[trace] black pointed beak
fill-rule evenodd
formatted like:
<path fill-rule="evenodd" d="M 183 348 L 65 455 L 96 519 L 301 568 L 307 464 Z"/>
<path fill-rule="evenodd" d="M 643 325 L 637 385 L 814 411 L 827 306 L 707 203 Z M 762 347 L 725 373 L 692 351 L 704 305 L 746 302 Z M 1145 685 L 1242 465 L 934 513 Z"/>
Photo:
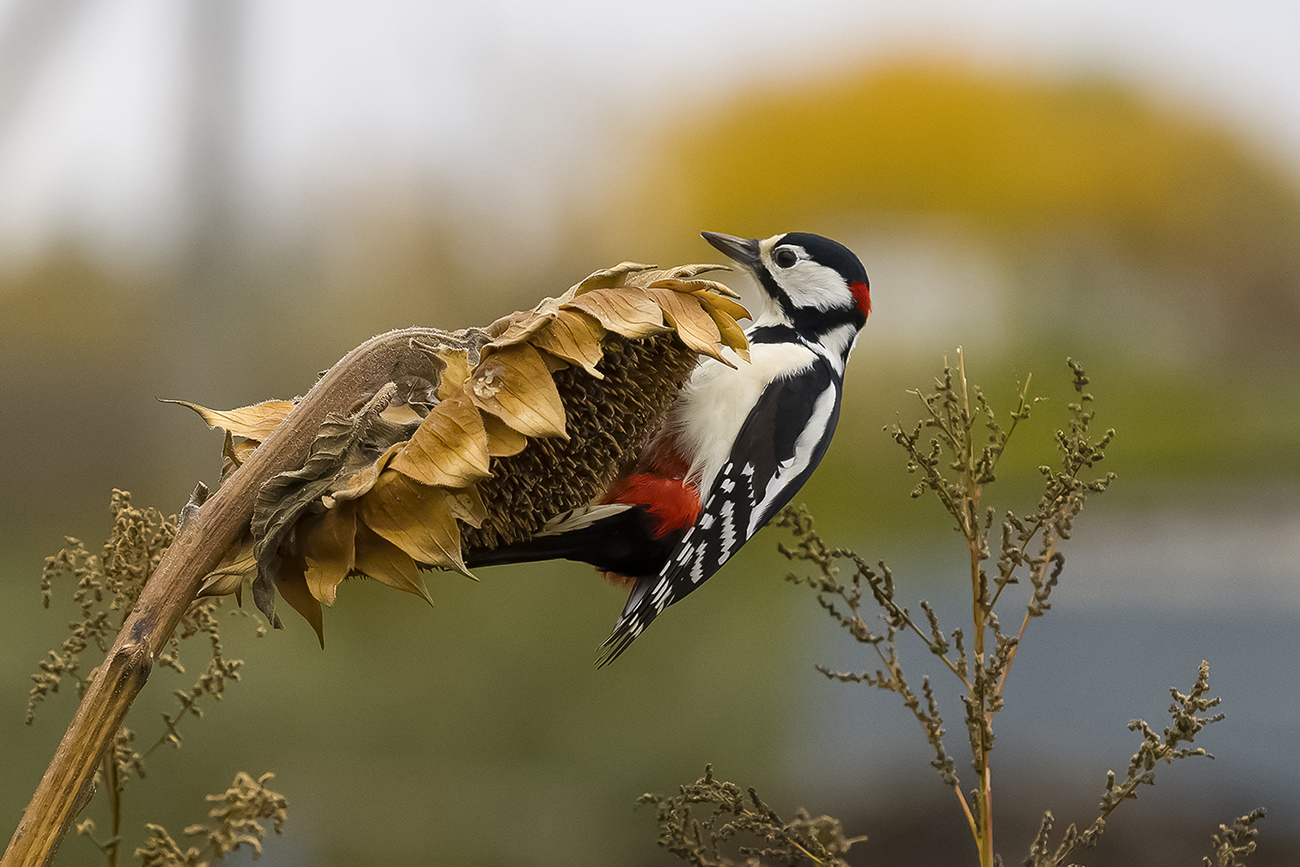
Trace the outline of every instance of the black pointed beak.
<path fill-rule="evenodd" d="M 744 239 L 725 234 L 705 231 L 701 233 L 703 238 L 719 251 L 734 261 L 753 269 L 758 269 L 760 261 L 760 254 L 759 241 L 755 239 Z"/>

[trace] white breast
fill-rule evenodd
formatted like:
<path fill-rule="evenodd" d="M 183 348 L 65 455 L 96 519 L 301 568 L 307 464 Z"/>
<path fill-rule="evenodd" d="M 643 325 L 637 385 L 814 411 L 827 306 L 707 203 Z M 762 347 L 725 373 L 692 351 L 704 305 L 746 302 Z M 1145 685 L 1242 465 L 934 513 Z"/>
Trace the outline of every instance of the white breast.
<path fill-rule="evenodd" d="M 674 436 L 681 453 L 690 459 L 691 469 L 688 479 L 699 491 L 702 499 L 706 497 L 717 474 L 727 460 L 740 429 L 765 388 L 779 375 L 807 369 L 815 362 L 815 354 L 804 345 L 782 344 L 751 344 L 751 363 L 740 361 L 734 369 L 712 359 L 704 359 L 686 384 L 666 423 L 665 433 Z"/>

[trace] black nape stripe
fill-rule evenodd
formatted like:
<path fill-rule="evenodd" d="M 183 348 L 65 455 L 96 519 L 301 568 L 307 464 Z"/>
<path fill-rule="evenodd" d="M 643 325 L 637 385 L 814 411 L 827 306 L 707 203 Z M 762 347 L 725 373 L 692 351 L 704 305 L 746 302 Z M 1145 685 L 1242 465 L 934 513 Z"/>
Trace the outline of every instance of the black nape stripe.
<path fill-rule="evenodd" d="M 850 322 L 861 328 L 867 319 L 855 305 L 851 310 L 837 309 L 824 311 L 813 308 L 794 307 L 783 300 L 782 305 L 784 311 L 793 324 L 794 329 L 806 339 L 819 341 L 826 334 Z"/>
<path fill-rule="evenodd" d="M 750 344 L 774 344 L 799 343 L 799 333 L 792 327 L 784 324 L 778 325 L 757 326 L 750 329 L 745 333 Z"/>

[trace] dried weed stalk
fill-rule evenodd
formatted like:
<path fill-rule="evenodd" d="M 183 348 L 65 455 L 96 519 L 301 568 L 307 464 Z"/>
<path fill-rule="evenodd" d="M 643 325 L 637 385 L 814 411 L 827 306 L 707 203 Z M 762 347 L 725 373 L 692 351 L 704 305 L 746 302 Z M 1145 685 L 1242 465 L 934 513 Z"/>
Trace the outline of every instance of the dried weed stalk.
<path fill-rule="evenodd" d="M 185 827 L 184 835 L 205 837 L 204 846 L 182 849 L 164 827 L 151 823 L 146 825 L 150 835 L 145 845 L 134 851 L 144 867 L 205 867 L 244 846 L 251 847 L 253 859 L 261 855 L 266 829 L 261 820 L 272 820 L 275 833 L 280 834 L 286 817 L 287 803 L 283 795 L 266 788 L 266 783 L 275 776 L 269 772 L 256 780 L 244 772 L 239 772 L 230 788 L 225 793 L 206 796 L 207 800 L 217 805 L 208 812 L 212 822 Z"/>
<path fill-rule="evenodd" d="M 804 863 L 824 864 L 830 867 L 848 867 L 843 857 L 852 845 L 867 838 L 845 838 L 840 821 L 827 816 L 813 818 L 801 808 L 793 821 L 785 822 L 761 799 L 752 786 L 744 794 L 736 784 L 714 779 L 711 765 L 706 765 L 705 775 L 692 784 L 682 786 L 677 796 L 642 795 L 637 803 L 655 805 L 660 833 L 658 843 L 679 858 L 698 867 L 757 867 L 765 863 L 799 864 Z M 726 852 L 735 852 L 741 860 L 729 856 Z M 754 844 L 746 845 L 743 840 L 753 840 Z"/>
<path fill-rule="evenodd" d="M 1213 859 L 1207 856 L 1203 860 L 1204 867 L 1244 867 L 1246 855 L 1254 852 L 1256 847 L 1255 838 L 1259 832 L 1253 824 L 1265 815 L 1264 808 L 1258 808 L 1236 819 L 1232 827 L 1220 825 L 1220 832 L 1213 837 L 1215 852 Z"/>
<path fill-rule="evenodd" d="M 792 532 L 794 544 L 777 546 L 785 557 L 811 566 L 811 575 L 788 574 L 787 580 L 813 589 L 819 606 L 859 643 L 870 647 L 879 665 L 870 670 L 841 672 L 817 665 L 822 675 L 841 682 L 862 683 L 897 694 L 916 719 L 935 755 L 930 763 L 957 798 L 984 867 L 1002 863 L 994 850 L 991 758 L 995 717 L 1004 705 L 1004 693 L 1021 642 L 1030 622 L 1047 614 L 1065 563 L 1059 544 L 1067 540 L 1088 497 L 1105 491 L 1115 476 L 1093 472 L 1114 436 L 1113 429 L 1094 436 L 1089 380 L 1081 364 L 1068 360 L 1077 399 L 1067 404 L 1068 424 L 1055 434 L 1059 465 L 1040 467 L 1044 492 L 1028 513 L 1006 512 L 1001 522 L 985 497 L 1012 436 L 1036 403 L 1026 381 L 1005 421 L 999 419 L 979 388 L 968 383 L 960 348 L 955 369 L 946 362 L 932 392 L 916 391 L 925 413 L 911 431 L 897 424 L 886 429 L 907 454 L 907 470 L 920 476 L 912 498 L 932 493 L 947 511 L 964 543 L 971 596 L 970 624 L 945 631 L 930 603 L 920 601 L 921 618 L 897 602 L 893 574 L 882 561 L 872 565 L 852 550 L 827 546 L 804 508 L 785 508 L 773 523 Z M 1171 688 L 1170 725 L 1159 734 L 1143 719 L 1129 723 L 1144 738 L 1122 781 L 1109 772 L 1096 820 L 1082 833 L 1074 824 L 1052 845 L 1053 815 L 1046 812 L 1026 860 L 1026 867 L 1060 867 L 1078 850 L 1096 845 L 1110 814 L 1144 785 L 1153 785 L 1156 764 L 1209 754 L 1191 744 L 1204 727 L 1224 717 L 1206 715 L 1220 700 L 1208 697 L 1208 663 L 1203 662 L 1189 694 Z M 717 849 L 736 823 L 715 830 L 717 816 L 741 803 L 738 786 L 706 778 L 673 799 L 644 797 L 659 806 L 660 844 L 694 864 L 736 863 L 718 859 Z M 920 689 L 904 673 L 897 638 L 910 632 L 961 685 L 964 724 L 977 786 L 965 794 L 955 760 L 945 745 L 946 726 L 928 676 L 920 678 Z M 1259 809 L 1214 837 L 1216 861 L 1207 865 L 1236 866 L 1253 850 Z M 1027 578 L 1030 587 L 1015 630 L 1005 630 L 995 610 L 1005 589 Z M 841 863 L 789 847 L 752 852 L 750 864 Z M 702 820 L 691 819 L 685 808 L 692 798 L 729 806 Z M 731 801 L 714 793 L 732 793 Z"/>
<path fill-rule="evenodd" d="M 95 671 L 177 532 L 177 517 L 164 517 L 158 510 L 133 508 L 129 492 L 114 490 L 109 504 L 114 526 L 99 554 L 91 554 L 82 541 L 68 536 L 68 546 L 46 559 L 41 581 L 44 607 L 50 606 L 56 587 L 71 583 L 73 600 L 79 607 L 79 617 L 68 624 L 69 634 L 57 650 L 51 650 L 38 665 L 27 708 L 27 723 L 33 723 L 38 705 L 70 683 L 81 699 Z M 101 838 L 93 818 L 77 823 L 76 830 L 100 850 L 110 867 L 117 865 L 122 842 L 123 796 L 131 779 L 146 777 L 144 759 L 162 745 L 182 746 L 181 720 L 203 716 L 204 706 L 223 697 L 228 684 L 239 680 L 243 660 L 226 658 L 218 626 L 222 598 L 204 598 L 191 604 L 156 664 L 183 675 L 187 671 L 181 660 L 182 644 L 196 638 L 206 639 L 210 657 L 190 688 L 175 690 L 178 706 L 173 713 L 163 713 L 161 733 L 143 753 L 136 749 L 136 731 L 122 726 L 102 759 L 96 775 L 96 790 L 104 792 L 109 834 Z M 259 848 L 266 831 L 240 822 L 253 815 L 251 805 L 278 800 L 281 812 L 260 817 L 275 818 L 277 834 L 283 819 L 283 797 L 260 786 L 270 775 L 257 782 L 241 772 L 233 789 L 219 797 L 229 804 L 230 823 L 216 827 L 243 829 L 209 841 L 208 849 L 218 858 L 244 842 Z M 160 826 L 148 825 L 152 842 L 135 853 L 150 865 L 198 865 L 199 849 L 177 854 L 172 860 L 161 860 L 161 839 L 172 840 Z M 231 615 L 250 617 L 245 611 L 233 609 Z M 88 670 L 87 652 L 96 658 Z M 187 835 L 205 826 L 186 828 Z M 267 630 L 259 624 L 259 636 Z"/>

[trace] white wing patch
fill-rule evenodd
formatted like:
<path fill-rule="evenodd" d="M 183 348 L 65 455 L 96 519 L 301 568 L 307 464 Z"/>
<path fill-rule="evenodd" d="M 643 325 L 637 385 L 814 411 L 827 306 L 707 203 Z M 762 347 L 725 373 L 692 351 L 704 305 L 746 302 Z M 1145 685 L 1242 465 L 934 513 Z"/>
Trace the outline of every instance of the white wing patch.
<path fill-rule="evenodd" d="M 722 526 L 721 530 L 722 536 L 718 562 L 719 567 L 731 556 L 736 542 L 735 523 L 734 524 L 735 504 L 734 500 L 728 499 L 723 505 L 720 511 Z"/>
<path fill-rule="evenodd" d="M 671 584 L 667 577 L 660 577 L 654 589 L 652 597 L 652 602 L 655 606 L 657 610 L 662 610 L 666 603 L 666 598 L 671 589 Z"/>
<path fill-rule="evenodd" d="M 838 395 L 836 384 L 832 383 L 817 397 L 811 417 L 796 442 L 794 454 L 791 460 L 782 462 L 777 471 L 768 482 L 761 501 L 757 503 L 751 512 L 746 538 L 752 537 L 757 531 L 772 504 L 788 484 L 791 478 L 796 477 L 808 467 L 814 450 L 822 438 L 835 410 Z M 747 465 L 746 469 L 752 477 L 753 467 Z"/>
<path fill-rule="evenodd" d="M 691 570 L 691 577 L 692 583 L 698 584 L 704 577 L 704 566 L 707 544 L 702 542 L 698 547 Z"/>

